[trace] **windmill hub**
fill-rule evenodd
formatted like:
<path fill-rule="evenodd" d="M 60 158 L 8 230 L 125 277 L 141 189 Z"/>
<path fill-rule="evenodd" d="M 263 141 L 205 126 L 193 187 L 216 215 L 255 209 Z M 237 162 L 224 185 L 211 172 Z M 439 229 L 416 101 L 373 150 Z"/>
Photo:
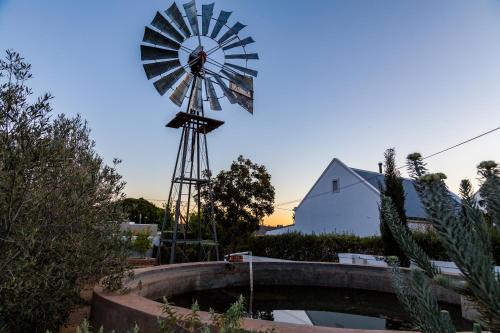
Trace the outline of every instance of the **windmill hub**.
<path fill-rule="evenodd" d="M 191 70 L 191 74 L 199 76 L 202 74 L 204 65 L 207 59 L 207 53 L 202 50 L 196 51 L 196 50 L 190 54 L 189 57 L 188 62 Z"/>

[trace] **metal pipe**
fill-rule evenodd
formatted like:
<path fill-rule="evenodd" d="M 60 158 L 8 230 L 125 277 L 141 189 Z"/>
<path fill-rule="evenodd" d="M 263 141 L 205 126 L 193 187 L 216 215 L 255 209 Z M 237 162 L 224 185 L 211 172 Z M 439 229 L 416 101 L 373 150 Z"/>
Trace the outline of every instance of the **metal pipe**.
<path fill-rule="evenodd" d="M 245 251 L 247 252 L 243 252 L 233 253 L 229 254 L 229 257 L 233 255 L 248 255 L 249 257 L 249 267 L 250 287 L 250 291 L 249 310 L 249 314 L 251 315 L 252 314 L 253 302 L 253 294 L 254 290 L 253 285 L 254 285 L 253 280 L 253 260 L 252 251 Z"/>

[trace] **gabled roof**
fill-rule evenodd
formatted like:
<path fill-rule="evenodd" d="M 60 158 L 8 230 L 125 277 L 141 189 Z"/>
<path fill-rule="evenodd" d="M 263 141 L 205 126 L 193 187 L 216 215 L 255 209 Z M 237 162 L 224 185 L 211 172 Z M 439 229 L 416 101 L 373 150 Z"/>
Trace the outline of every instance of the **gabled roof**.
<path fill-rule="evenodd" d="M 405 178 L 403 178 L 403 185 L 405 193 L 405 204 L 406 214 L 408 218 L 415 218 L 424 219 L 428 217 L 423 207 L 417 192 L 414 186 L 413 180 Z M 358 174 L 369 183 L 378 190 L 385 189 L 384 174 L 374 172 L 352 168 L 350 169 Z"/>
<path fill-rule="evenodd" d="M 298 209 L 306 199 L 307 200 L 309 195 L 319 181 L 326 173 L 334 163 L 337 163 L 343 167 L 359 179 L 359 182 L 345 185 L 346 186 L 365 186 L 380 195 L 380 189 L 384 187 L 384 174 L 349 167 L 336 157 L 329 164 L 296 208 Z M 403 184 L 406 196 L 405 204 L 406 214 L 408 218 L 421 219 L 427 219 L 427 215 L 423 207 L 413 184 L 413 180 L 405 178 L 403 178 Z"/>
<path fill-rule="evenodd" d="M 303 198 L 295 209 L 298 209 L 308 197 L 309 195 L 318 183 L 320 180 L 326 173 L 334 163 L 338 163 L 340 165 L 345 169 L 351 173 L 354 177 L 359 179 L 361 184 L 362 183 L 363 183 L 376 193 L 379 193 L 378 188 L 373 186 L 369 183 L 352 169 L 343 163 L 340 159 L 336 158 L 333 158 L 332 160 L 324 170 L 307 193 Z"/>

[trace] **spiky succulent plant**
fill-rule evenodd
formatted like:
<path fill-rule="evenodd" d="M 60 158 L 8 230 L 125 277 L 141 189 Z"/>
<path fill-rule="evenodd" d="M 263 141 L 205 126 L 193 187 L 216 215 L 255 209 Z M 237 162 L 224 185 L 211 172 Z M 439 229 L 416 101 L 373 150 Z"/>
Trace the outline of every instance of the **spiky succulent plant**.
<path fill-rule="evenodd" d="M 481 178 L 480 194 L 486 203 L 487 214 L 480 209 L 473 198 L 470 181 L 462 181 L 460 190 L 461 200 L 449 191 L 444 181 L 447 177 L 441 173 L 429 174 L 420 154 L 415 153 L 408 156 L 407 161 L 409 173 L 413 178 L 416 190 L 438 237 L 452 261 L 456 264 L 462 275 L 462 280 L 455 279 L 443 274 L 439 268 L 432 263 L 429 257 L 412 238 L 411 232 L 401 227 L 396 210 L 390 198 L 382 197 L 381 207 L 382 213 L 396 239 L 404 251 L 419 268 L 413 268 L 408 279 L 403 278 L 399 268 L 393 263 L 393 283 L 399 298 L 406 307 L 420 330 L 425 333 L 455 332 L 456 331 L 446 312 L 441 311 L 431 288 L 426 287 L 432 280 L 439 285 L 452 290 L 458 293 L 474 303 L 481 316 L 481 324 L 493 333 L 500 333 L 500 274 L 496 272 L 492 251 L 491 238 L 493 234 L 500 232 L 500 170 L 497 163 L 490 161 L 483 162 L 478 165 L 478 173 Z M 480 325 L 474 325 L 474 332 L 480 332 Z"/>

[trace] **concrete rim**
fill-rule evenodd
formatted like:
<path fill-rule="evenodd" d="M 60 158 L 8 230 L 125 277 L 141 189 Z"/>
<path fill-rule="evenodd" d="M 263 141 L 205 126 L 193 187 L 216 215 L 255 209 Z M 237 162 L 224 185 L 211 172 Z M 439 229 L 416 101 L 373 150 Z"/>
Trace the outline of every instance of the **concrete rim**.
<path fill-rule="evenodd" d="M 165 295 L 179 294 L 189 291 L 223 287 L 248 285 L 248 263 L 202 262 L 141 268 L 134 270 L 134 277 L 123 282 L 128 293 L 114 293 L 105 291 L 102 287 L 95 287 L 91 315 L 92 326 L 96 328 L 103 326 L 106 331 L 114 329 L 117 333 L 129 331 L 137 322 L 142 333 L 157 332 L 157 318 L 165 317 L 162 313 L 162 304 L 153 300 Z M 388 268 L 375 266 L 310 262 L 255 262 L 254 267 L 254 280 L 257 285 L 311 285 L 369 290 L 393 293 L 390 281 L 390 273 Z M 316 332 L 343 333 L 374 333 L 405 332 L 386 330 L 367 330 L 336 328 L 283 323 L 254 319 L 243 319 L 243 327 L 250 330 L 265 330 L 272 327 L 278 332 L 297 332 L 312 333 Z M 434 287 L 439 300 L 454 304 L 460 304 L 460 296 L 442 288 Z M 209 312 L 199 311 L 202 321 L 208 322 L 210 317 Z M 191 311 L 181 307 L 173 307 L 175 311 L 182 315 Z M 405 275 L 409 270 L 403 269 Z"/>

